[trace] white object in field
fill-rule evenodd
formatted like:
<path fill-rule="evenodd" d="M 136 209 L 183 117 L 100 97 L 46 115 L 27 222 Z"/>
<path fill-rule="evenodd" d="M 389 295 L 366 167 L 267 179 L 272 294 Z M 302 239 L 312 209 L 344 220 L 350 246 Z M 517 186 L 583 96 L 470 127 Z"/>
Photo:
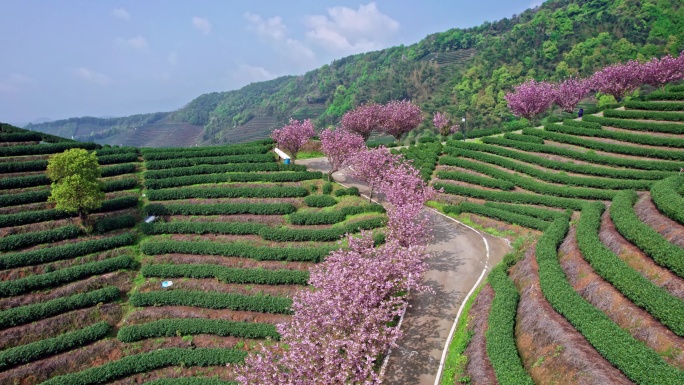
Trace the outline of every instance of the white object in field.
<path fill-rule="evenodd" d="M 278 156 L 284 159 L 290 159 L 290 156 L 285 153 L 279 149 L 277 148 L 275 148 L 274 151 Z"/>
<path fill-rule="evenodd" d="M 149 216 L 149 217 L 145 219 L 145 223 L 149 223 L 148 224 L 153 222 L 157 219 L 156 218 L 155 216 Z"/>
<path fill-rule="evenodd" d="M 162 288 L 167 288 L 173 285 L 173 282 L 171 281 L 162 281 L 161 284 Z"/>

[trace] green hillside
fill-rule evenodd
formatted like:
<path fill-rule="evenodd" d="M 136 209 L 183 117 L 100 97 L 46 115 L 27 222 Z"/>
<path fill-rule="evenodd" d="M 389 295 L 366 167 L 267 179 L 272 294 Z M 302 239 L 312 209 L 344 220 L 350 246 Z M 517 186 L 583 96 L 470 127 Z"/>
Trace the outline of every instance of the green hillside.
<path fill-rule="evenodd" d="M 291 117 L 314 119 L 318 127 L 337 122 L 344 112 L 364 102 L 407 98 L 415 101 L 428 113 L 439 110 L 449 112 L 453 116 L 468 115 L 469 129 L 490 127 L 510 119 L 503 93 L 527 77 L 556 80 L 573 74 L 586 75 L 607 64 L 635 58 L 639 59 L 678 53 L 684 48 L 684 4 L 676 0 L 625 0 L 553 1 L 502 20 L 467 29 L 455 29 L 431 35 L 415 44 L 345 57 L 300 76 L 287 76 L 264 82 L 253 83 L 239 90 L 201 95 L 177 111 L 108 119 L 77 118 L 27 126 L 31 129 L 81 140 L 92 140 L 102 143 L 145 146 L 188 146 L 196 144 L 233 143 L 267 137 L 274 125 L 282 124 Z M 165 138 L 176 137 L 177 132 L 187 133 L 173 143 L 166 143 Z M 259 123 L 250 125 L 255 118 Z"/>

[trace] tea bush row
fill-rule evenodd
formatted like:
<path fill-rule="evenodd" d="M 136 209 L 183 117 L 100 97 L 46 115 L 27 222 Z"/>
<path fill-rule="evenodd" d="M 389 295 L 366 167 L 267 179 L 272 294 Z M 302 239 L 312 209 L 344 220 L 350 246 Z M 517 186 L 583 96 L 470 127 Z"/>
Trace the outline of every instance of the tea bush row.
<path fill-rule="evenodd" d="M 298 225 L 318 225 L 333 224 L 341 222 L 345 220 L 347 216 L 371 212 L 384 213 L 385 211 L 381 205 L 377 204 L 365 204 L 367 205 L 353 206 L 349 206 L 333 211 L 324 211 L 316 212 L 306 211 L 294 212 L 288 216 L 288 220 L 291 224 Z"/>
<path fill-rule="evenodd" d="M 105 259 L 101 261 L 95 261 L 69 267 L 62 268 L 58 270 L 46 273 L 28 276 L 8 281 L 4 281 L 0 282 L 0 297 L 6 297 L 13 296 L 39 289 L 52 287 L 76 281 L 87 277 L 119 270 L 132 268 L 135 263 L 131 256 L 124 255 Z"/>
<path fill-rule="evenodd" d="M 567 126 L 584 128 L 587 129 L 602 130 L 603 128 L 601 124 L 582 120 L 566 119 L 564 120 L 563 121 L 563 125 Z"/>
<path fill-rule="evenodd" d="M 4 252 L 40 244 L 51 243 L 77 237 L 82 233 L 82 228 L 75 225 L 68 225 L 54 229 L 16 234 L 6 236 L 0 239 L 0 252 Z"/>
<path fill-rule="evenodd" d="M 449 142 L 449 147 L 445 152 L 450 153 L 456 148 L 489 153 L 509 158 L 555 170 L 620 179 L 630 179 L 659 180 L 673 174 L 666 171 L 653 171 L 626 169 L 619 169 L 590 165 L 585 165 L 562 161 L 552 160 L 539 156 L 498 146 L 513 146 L 516 142 L 505 140 L 503 142 L 493 143 L 498 145 L 474 143 Z M 537 146 L 531 147 L 524 144 L 514 147 L 523 151 L 544 152 L 589 162 L 602 163 L 607 160 L 603 157 L 592 154 L 568 150 L 550 146 Z M 625 163 L 617 166 L 629 167 Z M 618 158 L 610 157 L 611 161 Z"/>
<path fill-rule="evenodd" d="M 228 182 L 296 182 L 305 180 L 322 179 L 322 173 L 317 171 L 301 171 L 299 172 L 279 172 L 267 174 L 253 173 L 210 174 L 208 175 L 196 175 L 172 178 L 153 180 L 145 180 L 145 186 L 149 189 L 156 189 L 185 186 L 199 184 L 223 183 Z"/>
<path fill-rule="evenodd" d="M 646 134 L 636 134 L 600 129 L 600 130 L 552 124 L 545 127 L 547 131 L 573 135 L 595 137 L 612 139 L 625 142 L 647 145 L 680 148 L 684 148 L 684 139 L 678 138 L 669 138 L 654 136 Z"/>
<path fill-rule="evenodd" d="M 531 143 L 542 144 L 545 142 L 542 138 L 534 136 L 526 135 L 511 133 L 506 133 L 502 136 L 506 139 L 518 141 Z"/>
<path fill-rule="evenodd" d="M 186 158 L 192 158 L 216 156 L 238 155 L 257 154 L 264 154 L 270 151 L 270 146 L 237 146 L 231 147 L 228 146 L 224 147 L 208 147 L 193 149 L 189 149 L 185 150 L 176 148 L 172 149 L 165 149 L 158 151 L 151 151 L 147 149 L 142 150 L 144 161 L 152 161 L 173 159 Z"/>
<path fill-rule="evenodd" d="M 21 142 L 38 141 L 42 140 L 40 133 L 27 131 L 28 132 L 6 133 L 0 133 L 0 142 Z"/>
<path fill-rule="evenodd" d="M 551 207 L 566 208 L 574 210 L 580 210 L 584 204 L 583 200 L 535 194 L 528 193 L 512 192 L 490 191 L 474 188 L 459 186 L 437 182 L 433 185 L 437 189 L 444 189 L 444 193 L 498 202 L 502 202 L 537 205 L 541 205 Z"/>
<path fill-rule="evenodd" d="M 684 197 L 678 193 L 679 190 L 684 183 L 684 178 L 677 176 L 673 176 L 654 184 L 651 189 L 651 197 L 660 212 L 671 219 L 684 225 Z"/>
<path fill-rule="evenodd" d="M 647 311 L 673 332 L 681 337 L 684 333 L 684 301 L 671 295 L 667 291 L 651 282 L 630 266 L 604 245 L 599 238 L 599 230 L 601 223 L 601 215 L 605 208 L 601 201 L 586 205 L 582 212 L 577 228 L 577 243 L 583 256 L 591 265 L 594 271 L 610 283 L 633 303 Z"/>
<path fill-rule="evenodd" d="M 659 233 L 654 229 L 639 219 L 634 210 L 633 206 L 638 198 L 636 192 L 628 190 L 619 193 L 614 198 L 609 211 L 612 220 L 616 228 L 624 237 L 635 245 L 659 264 L 671 270 L 680 277 L 684 277 L 684 250 L 677 246 L 669 242 Z"/>
<path fill-rule="evenodd" d="M 657 90 L 645 96 L 645 100 L 649 101 L 654 100 L 684 100 L 684 92 L 672 92 L 679 89 L 677 88 L 666 91 L 661 91 Z"/>
<path fill-rule="evenodd" d="M 9 253 L 0 256 L 0 269 L 7 269 L 38 264 L 60 260 L 74 258 L 85 255 L 133 244 L 136 238 L 129 233 L 119 235 L 103 238 L 84 241 L 76 243 L 22 252 Z"/>
<path fill-rule="evenodd" d="M 214 165 L 248 163 L 270 163 L 274 162 L 274 158 L 273 154 L 266 153 L 264 154 L 234 155 L 220 156 L 209 156 L 181 158 L 164 160 L 152 161 L 146 160 L 145 165 L 148 170 L 157 170 L 170 169 L 182 167 L 188 167 L 200 165 Z"/>
<path fill-rule="evenodd" d="M 641 110 L 660 111 L 684 111 L 684 104 L 676 102 L 653 102 L 631 101 L 625 101 L 625 107 L 629 109 Z"/>
<path fill-rule="evenodd" d="M 309 194 L 307 188 L 296 186 L 274 186 L 272 187 L 192 187 L 151 190 L 147 192 L 148 199 L 152 201 L 157 201 L 198 198 L 270 198 L 303 197 Z"/>
<path fill-rule="evenodd" d="M 199 279 L 214 278 L 224 283 L 247 284 L 284 285 L 306 285 L 309 278 L 309 271 L 281 269 L 274 270 L 259 268 L 232 268 L 223 266 L 208 264 L 152 264 L 141 267 L 141 274 L 145 277 L 172 278 L 188 278 Z"/>
<path fill-rule="evenodd" d="M 684 381 L 684 372 L 669 365 L 654 351 L 635 339 L 626 331 L 609 319 L 607 315 L 593 306 L 579 295 L 569 283 L 558 260 L 557 249 L 567 233 L 569 225 L 567 220 L 561 219 L 555 221 L 545 232 L 538 242 L 536 248 L 536 255 L 539 267 L 540 286 L 544 295 L 554 309 L 571 323 L 603 357 L 620 370 L 630 379 L 637 383 L 660 384 L 672 384 Z"/>
<path fill-rule="evenodd" d="M 270 163 L 244 163 L 230 164 L 208 165 L 201 165 L 186 167 L 158 170 L 150 170 L 143 173 L 144 179 L 164 179 L 168 178 L 192 175 L 213 174 L 231 172 L 259 172 L 288 171 L 306 171 L 306 166 L 300 165 L 288 165 L 272 162 Z"/>
<path fill-rule="evenodd" d="M 684 122 L 684 114 L 677 112 L 649 111 L 621 110 L 608 110 L 604 112 L 604 116 L 607 117 L 623 119 L 641 119 L 646 120 L 667 121 Z"/>
<path fill-rule="evenodd" d="M 82 148 L 88 150 L 92 150 L 100 148 L 101 146 L 95 143 L 75 142 L 62 142 L 58 143 L 54 143 L 34 145 L 25 145 L 0 147 L 0 157 L 31 155 L 52 154 L 62 152 L 69 149 L 76 148 Z"/>
<path fill-rule="evenodd" d="M 512 224 L 519 225 L 523 227 L 544 231 L 549 225 L 549 223 L 543 220 L 530 216 L 511 212 L 497 208 L 469 202 L 464 202 L 458 205 L 449 205 L 444 207 L 444 212 L 446 213 L 459 214 L 465 212 L 471 213 L 499 220 Z"/>
<path fill-rule="evenodd" d="M 533 206 L 529 206 L 492 202 L 484 202 L 485 206 L 520 214 L 540 219 L 546 221 L 552 221 L 558 218 L 570 216 L 567 211 L 563 212 L 556 211 Z"/>
<path fill-rule="evenodd" d="M 148 215 L 225 215 L 245 214 L 266 215 L 281 215 L 293 213 L 297 210 L 292 204 L 288 203 L 217 203 L 215 204 L 150 204 L 145 206 L 145 210 Z"/>
<path fill-rule="evenodd" d="M 628 130 L 665 133 L 678 134 L 684 134 L 684 125 L 676 123 L 664 123 L 644 122 L 615 118 L 610 118 L 611 114 L 608 110 L 604 112 L 604 117 L 600 117 L 592 115 L 585 115 L 582 119 L 584 121 L 598 123 L 603 126 L 607 126 L 626 129 Z"/>
<path fill-rule="evenodd" d="M 328 195 L 310 195 L 304 198 L 304 202 L 307 206 L 320 208 L 333 206 L 338 203 L 336 199 Z"/>
<path fill-rule="evenodd" d="M 170 337 L 201 334 L 208 334 L 226 337 L 230 336 L 239 338 L 262 339 L 270 338 L 277 341 L 280 337 L 274 325 L 270 324 L 249 322 L 237 322 L 219 319 L 208 319 L 182 318 L 180 319 L 164 319 L 137 325 L 123 326 L 117 334 L 117 338 L 124 343 L 129 343 L 149 338 Z"/>
<path fill-rule="evenodd" d="M 465 172 L 447 171 L 438 171 L 436 175 L 438 179 L 460 181 L 485 187 L 503 190 L 512 190 L 516 187 L 514 184 L 508 181 L 496 179 L 491 177 L 478 175 Z M 456 158 L 445 156 L 440 159 L 440 164 L 456 166 Z"/>
<path fill-rule="evenodd" d="M 234 293 L 223 293 L 198 291 L 172 290 L 170 291 L 156 291 L 140 293 L 134 293 L 129 296 L 129 301 L 132 306 L 140 307 L 151 306 L 187 306 L 204 308 L 209 309 L 226 309 L 242 311 L 251 311 L 264 313 L 281 314 L 291 314 L 290 308 L 293 301 L 289 298 L 260 294 L 252 295 L 246 295 Z"/>
<path fill-rule="evenodd" d="M 170 366 L 223 366 L 243 362 L 247 352 L 236 349 L 206 348 L 187 349 L 179 348 L 165 348 L 143 353 L 127 356 L 115 361 L 111 361 L 102 365 L 86 369 L 80 372 L 71 373 L 54 377 L 42 383 L 41 385 L 88 385 L 105 383 L 118 378 L 126 377 Z"/>

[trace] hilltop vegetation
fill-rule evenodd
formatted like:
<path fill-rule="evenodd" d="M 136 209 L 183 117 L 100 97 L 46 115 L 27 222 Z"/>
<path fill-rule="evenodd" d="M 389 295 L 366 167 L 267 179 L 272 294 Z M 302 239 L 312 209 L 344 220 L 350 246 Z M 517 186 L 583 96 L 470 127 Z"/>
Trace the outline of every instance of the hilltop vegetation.
<path fill-rule="evenodd" d="M 546 1 L 542 6 L 502 20 L 467 29 L 455 29 L 431 35 L 415 44 L 345 57 L 300 76 L 287 76 L 264 82 L 253 83 L 239 90 L 201 95 L 177 111 L 108 119 L 77 118 L 29 126 L 33 130 L 104 143 L 144 146 L 186 146 L 198 143 L 231 143 L 267 137 L 274 127 L 284 124 L 291 116 L 297 119 L 312 118 L 318 128 L 337 122 L 346 111 L 360 104 L 371 101 L 382 103 L 395 99 L 412 99 L 426 112 L 445 111 L 456 117 L 468 114 L 469 128 L 486 128 L 510 119 L 503 93 L 528 77 L 556 80 L 575 74 L 585 76 L 610 63 L 679 53 L 684 47 L 684 4 L 675 0 L 602 0 L 580 1 Z"/>

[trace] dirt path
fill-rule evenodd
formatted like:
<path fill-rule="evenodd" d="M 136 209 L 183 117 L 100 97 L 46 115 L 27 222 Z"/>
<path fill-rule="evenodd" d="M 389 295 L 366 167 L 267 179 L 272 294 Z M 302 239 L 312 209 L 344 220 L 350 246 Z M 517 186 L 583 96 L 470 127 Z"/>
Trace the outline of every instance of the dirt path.
<path fill-rule="evenodd" d="M 398 342 L 398 346 L 392 349 L 385 371 L 384 383 L 395 385 L 431 385 L 435 383 L 444 348 L 461 305 L 486 268 L 492 268 L 510 248 L 505 240 L 478 232 L 435 211 L 427 209 L 433 224 L 432 234 L 434 238 L 427 250 L 433 256 L 428 261 L 429 267 L 423 278 L 425 284 L 432 288 L 436 294 L 424 293 L 412 296 L 402 326 L 403 336 Z M 311 170 L 327 172 L 328 168 L 327 160 L 323 158 L 297 160 L 296 164 L 304 164 Z M 345 185 L 358 187 L 362 193 L 367 193 L 367 187 L 359 181 L 351 179 L 342 172 L 334 173 L 335 180 Z M 488 253 L 483 236 L 487 239 L 489 249 Z"/>

